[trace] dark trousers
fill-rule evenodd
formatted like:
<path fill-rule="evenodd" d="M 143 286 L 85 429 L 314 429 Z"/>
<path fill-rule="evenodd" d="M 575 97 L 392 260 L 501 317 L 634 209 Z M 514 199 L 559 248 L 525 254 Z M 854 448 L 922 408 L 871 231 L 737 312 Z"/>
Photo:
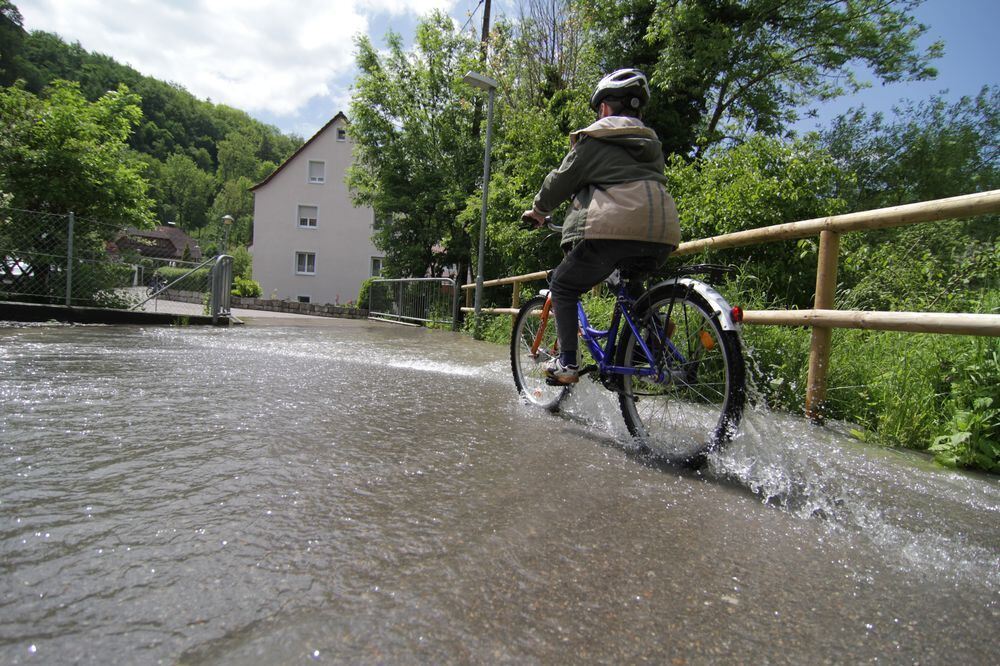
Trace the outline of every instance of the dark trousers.
<path fill-rule="evenodd" d="M 550 288 L 556 321 L 559 347 L 564 362 L 571 358 L 575 359 L 578 343 L 578 330 L 577 303 L 583 294 L 608 277 L 616 268 L 632 266 L 640 262 L 644 265 L 661 265 L 675 248 L 671 245 L 639 241 L 617 240 L 585 240 L 576 244 L 566 255 L 550 276 Z"/>

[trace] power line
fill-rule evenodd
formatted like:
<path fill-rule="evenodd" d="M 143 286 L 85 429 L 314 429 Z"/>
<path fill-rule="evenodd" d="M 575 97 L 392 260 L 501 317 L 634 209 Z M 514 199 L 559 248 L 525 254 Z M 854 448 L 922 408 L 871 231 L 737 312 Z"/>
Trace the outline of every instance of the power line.
<path fill-rule="evenodd" d="M 469 25 L 471 21 L 474 17 L 476 13 L 483 4 L 485 0 L 480 0 L 476 6 L 469 15 L 467 20 L 460 31 L 460 32 L 464 32 L 464 31 Z"/>

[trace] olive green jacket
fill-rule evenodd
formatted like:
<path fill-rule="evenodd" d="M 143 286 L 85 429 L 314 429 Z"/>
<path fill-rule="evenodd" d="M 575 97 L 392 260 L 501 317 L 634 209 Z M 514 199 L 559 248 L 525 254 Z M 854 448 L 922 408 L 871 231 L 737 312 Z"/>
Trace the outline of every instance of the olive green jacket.
<path fill-rule="evenodd" d="M 661 145 L 654 131 L 637 119 L 623 116 L 609 116 L 571 134 L 571 149 L 559 167 L 548 174 L 534 200 L 533 208 L 537 213 L 548 215 L 564 201 L 572 197 L 572 206 L 564 221 L 562 240 L 564 246 L 586 239 L 638 240 L 677 246 L 680 242 L 680 230 L 675 203 L 665 189 L 664 162 Z"/>

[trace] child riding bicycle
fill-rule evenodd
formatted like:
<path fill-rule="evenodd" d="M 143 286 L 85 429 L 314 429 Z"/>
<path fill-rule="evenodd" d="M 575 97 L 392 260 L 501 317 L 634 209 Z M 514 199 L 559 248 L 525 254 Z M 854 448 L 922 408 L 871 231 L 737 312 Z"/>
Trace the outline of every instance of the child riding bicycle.
<path fill-rule="evenodd" d="M 560 354 L 546 365 L 544 372 L 549 380 L 563 385 L 578 382 L 577 304 L 581 295 L 608 277 L 615 269 L 639 263 L 661 265 L 680 242 L 680 230 L 675 203 L 665 188 L 664 161 L 661 144 L 653 130 L 642 123 L 640 110 L 651 98 L 646 77 L 636 69 L 620 69 L 601 79 L 589 103 L 598 116 L 597 122 L 570 134 L 571 148 L 559 167 L 547 175 L 530 209 L 521 218 L 542 227 L 547 216 L 564 201 L 572 197 L 572 206 L 564 221 L 561 242 L 565 257 L 551 275 L 550 283 Z"/>

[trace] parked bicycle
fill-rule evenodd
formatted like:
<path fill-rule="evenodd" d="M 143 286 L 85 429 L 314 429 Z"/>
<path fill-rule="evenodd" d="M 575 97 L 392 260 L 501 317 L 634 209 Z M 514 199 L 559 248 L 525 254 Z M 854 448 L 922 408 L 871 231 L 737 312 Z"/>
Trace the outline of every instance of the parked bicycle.
<path fill-rule="evenodd" d="M 578 306 L 580 335 L 591 358 L 580 370 L 617 394 L 621 412 L 630 434 L 646 449 L 675 462 L 694 463 L 730 440 L 737 432 L 746 400 L 745 367 L 740 338 L 741 309 L 732 306 L 709 284 L 691 276 L 701 275 L 718 282 L 730 268 L 704 264 L 679 267 L 668 277 L 645 288 L 652 266 L 616 270 L 606 281 L 616 300 L 607 330 L 594 329 L 582 304 Z M 543 374 L 545 363 L 559 355 L 553 307 L 547 289 L 522 305 L 515 319 L 511 340 L 511 362 L 515 385 L 527 402 L 556 412 L 573 386 L 549 384 Z M 549 228 L 556 232 L 562 228 L 549 223 Z"/>
<path fill-rule="evenodd" d="M 148 286 L 146 292 L 147 296 L 157 296 L 166 286 L 166 280 L 158 274 L 154 273 L 148 282 Z"/>

